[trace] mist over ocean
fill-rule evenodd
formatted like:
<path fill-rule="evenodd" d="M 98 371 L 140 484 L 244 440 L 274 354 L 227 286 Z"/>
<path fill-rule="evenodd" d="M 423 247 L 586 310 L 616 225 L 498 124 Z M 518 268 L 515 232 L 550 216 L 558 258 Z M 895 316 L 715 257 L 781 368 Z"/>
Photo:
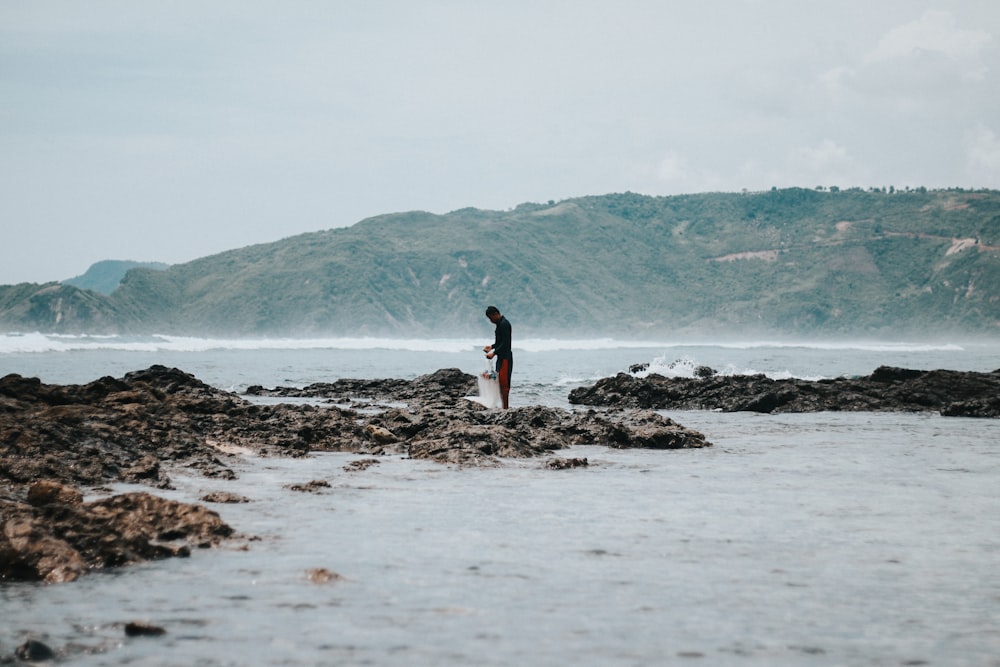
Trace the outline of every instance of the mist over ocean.
<path fill-rule="evenodd" d="M 824 413 L 785 415 L 663 411 L 672 419 L 704 433 L 715 446 L 705 450 L 656 451 L 580 446 L 561 455 L 589 458 L 589 468 L 551 472 L 533 460 L 515 460 L 498 469 L 457 468 L 392 456 L 359 473 L 344 469 L 358 454 L 315 454 L 306 459 L 243 458 L 231 464 L 240 477 L 230 482 L 170 471 L 176 489 L 156 493 L 191 502 L 209 491 L 230 491 L 251 498 L 250 504 L 213 506 L 239 533 L 261 537 L 245 551 L 225 548 L 94 574 L 64 586 L 0 583 L 0 647 L 6 652 L 31 635 L 58 649 L 75 645 L 73 664 L 92 665 L 584 665 L 631 664 L 798 665 L 1000 665 L 1000 425 L 996 421 L 904 413 Z M 240 392 L 252 384 L 301 386 L 344 378 L 411 378 L 443 368 L 481 371 L 483 340 L 295 339 L 224 340 L 162 336 L 102 337 L 0 334 L 0 374 L 17 373 L 52 383 L 81 383 L 158 364 L 177 367 L 219 388 Z M 869 374 L 879 365 L 985 371 L 1000 369 L 1000 341 L 714 341 L 520 340 L 515 337 L 512 404 L 566 407 L 569 390 L 646 362 L 650 372 L 688 376 L 703 364 L 723 373 L 763 373 L 773 377 L 818 378 Z M 121 624 L 137 619 L 166 628 L 165 637 L 122 640 Z M 293 494 L 284 485 L 318 479 L 331 483 L 322 494 Z M 304 576 L 312 568 L 326 568 L 344 579 L 319 587 Z"/>
<path fill-rule="evenodd" d="M 115 336 L 32 334 L 0 334 L 0 372 L 36 376 L 50 383 L 84 383 L 105 375 L 118 375 L 157 363 L 180 368 L 217 387 L 238 392 L 253 384 L 271 385 L 282 383 L 299 386 L 314 382 L 329 382 L 343 377 L 409 379 L 449 366 L 475 373 L 482 369 L 481 347 L 493 338 L 486 330 L 481 339 L 339 337 L 319 338 L 204 338 L 163 335 Z M 693 340 L 635 341 L 606 338 L 578 339 L 520 339 L 515 336 L 518 384 L 549 388 L 548 398 L 560 403 L 564 386 L 588 382 L 620 372 L 637 363 L 650 363 L 649 371 L 671 376 L 692 376 L 697 365 L 708 365 L 721 374 L 764 374 L 773 378 L 796 377 L 806 379 L 870 374 L 879 364 L 912 368 L 990 371 L 1000 367 L 1000 343 L 986 339 L 917 341 L 853 340 Z M 545 402 L 523 397 L 521 404 Z"/>

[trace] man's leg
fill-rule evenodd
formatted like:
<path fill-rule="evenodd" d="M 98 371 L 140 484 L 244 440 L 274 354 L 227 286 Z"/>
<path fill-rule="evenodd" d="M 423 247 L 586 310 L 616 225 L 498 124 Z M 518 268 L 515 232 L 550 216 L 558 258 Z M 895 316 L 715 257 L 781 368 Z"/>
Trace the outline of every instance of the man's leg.
<path fill-rule="evenodd" d="M 507 358 L 501 361 L 498 371 L 498 377 L 503 409 L 509 409 L 509 398 L 511 374 L 511 362 Z"/>

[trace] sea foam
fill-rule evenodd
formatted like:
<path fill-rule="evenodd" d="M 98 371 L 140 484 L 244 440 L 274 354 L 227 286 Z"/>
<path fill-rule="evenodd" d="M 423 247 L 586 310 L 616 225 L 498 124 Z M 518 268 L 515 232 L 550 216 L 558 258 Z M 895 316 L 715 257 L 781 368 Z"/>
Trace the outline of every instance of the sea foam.
<path fill-rule="evenodd" d="M 34 333 L 0 333 L 0 354 L 22 354 L 94 350 L 196 352 L 219 350 L 313 350 L 320 349 L 363 350 L 389 350 L 423 352 L 464 353 L 480 348 L 492 338 L 491 331 L 479 339 L 458 338 L 315 337 L 311 338 L 212 338 L 164 335 L 78 335 Z M 514 349 L 530 353 L 564 351 L 628 350 L 635 349 L 669 350 L 707 348 L 742 350 L 763 349 L 792 349 L 832 351 L 862 351 L 891 353 L 961 351 L 963 346 L 952 343 L 925 343 L 870 341 L 841 342 L 837 341 L 786 342 L 778 341 L 658 341 L 648 340 L 632 341 L 609 338 L 575 339 L 535 338 L 514 339 Z M 687 371 L 683 363 L 672 369 L 681 375 Z"/>

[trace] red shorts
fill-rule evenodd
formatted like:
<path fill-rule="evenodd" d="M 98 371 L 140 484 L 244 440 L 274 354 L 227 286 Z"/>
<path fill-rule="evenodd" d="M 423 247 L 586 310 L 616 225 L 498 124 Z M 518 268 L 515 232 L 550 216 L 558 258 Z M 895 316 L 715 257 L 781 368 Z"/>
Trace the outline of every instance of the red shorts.
<path fill-rule="evenodd" d="M 508 359 L 504 359 L 499 362 L 497 369 L 497 375 L 501 391 L 507 392 L 510 388 L 511 375 L 512 371 L 512 360 Z"/>

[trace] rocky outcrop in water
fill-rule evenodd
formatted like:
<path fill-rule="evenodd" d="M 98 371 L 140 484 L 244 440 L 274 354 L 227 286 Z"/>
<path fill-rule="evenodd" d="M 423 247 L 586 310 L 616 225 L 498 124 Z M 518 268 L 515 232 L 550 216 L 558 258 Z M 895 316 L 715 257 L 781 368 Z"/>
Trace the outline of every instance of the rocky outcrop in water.
<path fill-rule="evenodd" d="M 375 454 L 395 453 L 447 463 L 497 465 L 502 458 L 526 458 L 540 456 L 573 445 L 596 444 L 619 448 L 634 447 L 672 449 L 708 446 L 704 436 L 652 411 L 621 410 L 576 412 L 538 406 L 526 407 L 503 411 L 486 409 L 474 402 L 461 399 L 477 390 L 476 378 L 457 369 L 444 369 L 411 380 L 339 380 L 333 383 L 316 383 L 300 389 L 287 387 L 268 389 L 259 386 L 249 387 L 247 394 L 255 396 L 306 397 L 340 403 L 358 402 L 362 404 L 406 402 L 406 407 L 390 407 L 364 418 L 364 441 L 336 438 L 316 444 L 316 450 L 362 451 Z"/>
<path fill-rule="evenodd" d="M 210 547 L 234 532 L 217 514 L 201 506 L 168 500 L 146 493 L 129 493 L 84 503 L 80 491 L 52 481 L 41 481 L 29 486 L 27 503 L 2 502 L 3 518 L 0 533 L 0 579 L 40 580 L 50 583 L 72 581 L 89 570 L 175 556 L 188 556 L 192 546 Z"/>
<path fill-rule="evenodd" d="M 377 403 L 402 402 L 425 405 L 429 404 L 452 403 L 477 391 L 477 378 L 456 368 L 447 368 L 411 380 L 395 379 L 359 379 L 343 378 L 331 383 L 314 383 L 302 388 L 288 387 L 265 388 L 259 385 L 250 386 L 246 391 L 248 396 L 271 397 L 288 397 L 324 399 L 333 403 L 344 404 L 373 402 Z"/>
<path fill-rule="evenodd" d="M 570 393 L 569 400 L 574 404 L 652 409 L 746 411 L 766 413 L 832 411 L 935 411 L 947 416 L 1000 417 L 1000 370 L 988 373 L 941 370 L 923 371 L 882 366 L 868 376 L 857 378 L 840 378 L 812 381 L 797 379 L 774 380 L 762 375 L 724 376 L 715 375 L 696 378 L 670 378 L 656 374 L 640 377 L 625 373 L 601 380 L 591 386 L 577 388 Z"/>
<path fill-rule="evenodd" d="M 637 447 L 671 449 L 709 446 L 704 436 L 652 411 L 623 410 L 578 412 L 535 406 L 500 411 L 488 409 L 462 398 L 476 391 L 476 378 L 457 369 L 444 369 L 412 380 L 343 380 L 333 383 L 317 383 L 301 389 L 285 387 L 270 389 L 251 387 L 247 393 L 256 396 L 306 397 L 340 403 L 359 402 L 366 407 L 375 402 L 391 406 L 362 417 L 354 413 L 363 423 L 361 440 L 357 436 L 332 438 L 314 444 L 316 450 L 354 451 L 375 454 L 399 454 L 446 463 L 496 465 L 504 458 L 526 458 L 540 456 L 573 445 L 596 444 L 614 447 Z M 390 405 L 405 401 L 406 407 Z"/>
<path fill-rule="evenodd" d="M 256 396 L 305 396 L 349 403 L 362 402 L 362 411 L 334 405 L 284 404 L 263 405 L 214 388 L 177 369 L 155 366 L 117 378 L 105 377 L 83 385 L 50 385 L 13 374 L 0 379 L 0 578 L 68 581 L 91 569 L 189 553 L 192 546 L 209 546 L 233 533 L 217 514 L 201 506 L 167 501 L 148 494 L 126 494 L 84 503 L 81 487 L 98 487 L 110 482 L 135 482 L 155 488 L 170 488 L 172 471 L 184 469 L 223 481 L 236 476 L 229 464 L 244 454 L 300 457 L 316 451 L 345 451 L 375 456 L 392 454 L 462 465 L 500 465 L 503 458 L 543 457 L 565 447 L 587 444 L 668 449 L 709 446 L 704 436 L 654 412 L 637 410 L 569 411 L 538 406 L 497 412 L 462 398 L 475 388 L 475 377 L 450 368 L 412 380 L 353 380 L 295 389 L 253 390 Z M 227 496 L 209 496 L 206 501 L 233 501 Z M 301 489 L 317 492 L 316 484 Z"/>
<path fill-rule="evenodd" d="M 503 411 L 486 410 L 470 402 L 466 405 L 452 408 L 428 407 L 413 409 L 392 409 L 372 417 L 370 423 L 390 435 L 396 441 L 386 443 L 387 450 L 402 444 L 409 457 L 431 459 L 442 463 L 477 464 L 498 464 L 501 458 L 526 458 L 545 455 L 569 446 L 596 444 L 616 448 L 678 449 L 704 447 L 710 444 L 701 433 L 686 428 L 655 412 L 628 410 L 574 412 L 537 406 Z"/>
<path fill-rule="evenodd" d="M 189 553 L 192 546 L 211 545 L 233 532 L 216 514 L 198 505 L 175 503 L 148 494 L 115 496 L 84 504 L 79 487 L 99 487 L 109 482 L 135 482 L 158 488 L 170 488 L 169 471 L 183 467 L 222 480 L 236 477 L 226 462 L 239 452 L 255 451 L 272 455 L 303 456 L 310 448 L 310 443 L 330 432 L 363 434 L 349 415 L 338 411 L 320 411 L 308 406 L 257 406 L 227 392 L 219 391 L 176 369 L 155 366 L 117 379 L 106 377 L 84 385 L 47 385 L 34 378 L 8 375 L 0 381 L 0 579 L 70 580 L 91 569 Z"/>

